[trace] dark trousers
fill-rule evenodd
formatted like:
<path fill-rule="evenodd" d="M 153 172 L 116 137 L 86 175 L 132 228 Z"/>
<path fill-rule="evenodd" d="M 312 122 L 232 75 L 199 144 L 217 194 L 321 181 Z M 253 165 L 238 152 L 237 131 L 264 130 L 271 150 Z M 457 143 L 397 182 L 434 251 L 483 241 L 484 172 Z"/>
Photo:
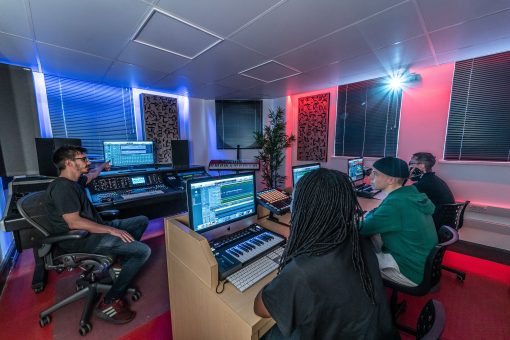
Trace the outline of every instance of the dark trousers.
<path fill-rule="evenodd" d="M 151 252 L 150 247 L 140 241 L 149 221 L 147 217 L 142 216 L 135 217 L 110 221 L 104 223 L 110 226 L 129 232 L 134 237 L 135 241 L 128 243 L 124 242 L 118 237 L 107 234 L 91 234 L 87 243 L 86 249 L 83 250 L 91 253 L 107 255 L 121 258 L 122 269 L 118 277 L 114 282 L 111 288 L 105 296 L 104 299 L 108 301 L 115 300 L 123 297 L 127 289 L 132 281 L 149 257 Z"/>

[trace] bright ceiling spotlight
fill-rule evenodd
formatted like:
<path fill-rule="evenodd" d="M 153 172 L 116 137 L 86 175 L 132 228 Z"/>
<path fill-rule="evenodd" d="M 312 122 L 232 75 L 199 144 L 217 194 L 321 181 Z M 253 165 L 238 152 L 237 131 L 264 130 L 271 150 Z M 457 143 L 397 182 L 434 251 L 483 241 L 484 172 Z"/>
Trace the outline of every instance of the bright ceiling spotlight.
<path fill-rule="evenodd" d="M 402 75 L 394 75 L 390 77 L 389 83 L 388 85 L 392 91 L 394 91 L 401 90 L 405 81 L 405 77 Z"/>

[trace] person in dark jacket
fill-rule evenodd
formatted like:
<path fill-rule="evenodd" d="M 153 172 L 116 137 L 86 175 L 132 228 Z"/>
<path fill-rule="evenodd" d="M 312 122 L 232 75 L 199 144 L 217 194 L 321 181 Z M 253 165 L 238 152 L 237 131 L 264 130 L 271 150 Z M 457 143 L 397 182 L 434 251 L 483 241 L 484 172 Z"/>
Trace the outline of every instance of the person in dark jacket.
<path fill-rule="evenodd" d="M 259 292 L 254 302 L 254 312 L 261 317 L 272 317 L 277 323 L 266 335 L 264 339 L 391 339 L 398 338 L 398 334 L 395 330 L 378 268 L 378 264 L 369 239 L 360 239 L 358 235 L 358 224 L 362 216 L 362 210 L 357 201 L 355 193 L 348 177 L 339 171 L 322 168 L 308 173 L 299 180 L 293 195 L 290 235 L 282 256 L 278 275 Z"/>
<path fill-rule="evenodd" d="M 424 152 L 418 152 L 413 155 L 409 163 L 410 171 L 410 178 L 419 192 L 426 194 L 435 206 L 433 217 L 436 228 L 440 227 L 439 223 L 438 209 L 441 204 L 452 204 L 456 202 L 453 194 L 445 181 L 438 177 L 432 169 L 436 162 L 435 156 L 430 153 Z"/>
<path fill-rule="evenodd" d="M 360 227 L 360 234 L 364 236 L 374 236 L 373 240 L 376 245 L 376 252 L 382 277 L 409 286 L 417 286 L 423 279 L 426 259 L 432 249 L 438 242 L 437 235 L 432 217 L 435 207 L 425 194 L 418 192 L 415 186 L 402 186 L 404 182 L 409 176 L 409 169 L 405 161 L 392 157 L 385 157 L 376 161 L 373 165 L 373 170 L 370 176 L 373 187 L 387 193 L 386 197 L 378 207 L 367 213 Z"/>

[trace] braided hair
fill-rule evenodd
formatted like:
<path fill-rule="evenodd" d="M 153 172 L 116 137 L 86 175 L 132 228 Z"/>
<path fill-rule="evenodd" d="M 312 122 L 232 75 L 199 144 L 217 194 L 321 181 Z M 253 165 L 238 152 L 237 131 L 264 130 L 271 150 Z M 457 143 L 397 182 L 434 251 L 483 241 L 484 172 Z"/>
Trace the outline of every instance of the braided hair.
<path fill-rule="evenodd" d="M 322 168 L 305 174 L 299 181 L 295 189 L 293 196 L 290 234 L 280 262 L 279 270 L 281 271 L 286 264 L 299 255 L 304 254 L 315 256 L 320 256 L 332 250 L 345 241 L 349 241 L 352 246 L 352 260 L 355 270 L 359 273 L 365 293 L 374 303 L 375 297 L 372 281 L 362 255 L 358 231 L 358 226 L 363 214 L 348 176 L 338 171 Z"/>

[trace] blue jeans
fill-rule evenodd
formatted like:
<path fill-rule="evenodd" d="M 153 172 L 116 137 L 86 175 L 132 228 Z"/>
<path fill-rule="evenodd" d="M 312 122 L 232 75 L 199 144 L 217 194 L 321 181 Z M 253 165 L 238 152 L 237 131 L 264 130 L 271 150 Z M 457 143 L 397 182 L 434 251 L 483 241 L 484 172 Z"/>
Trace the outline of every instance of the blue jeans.
<path fill-rule="evenodd" d="M 135 241 L 128 243 L 124 242 L 118 237 L 107 234 L 90 234 L 87 238 L 86 245 L 80 250 L 89 253 L 108 255 L 115 257 L 120 257 L 122 264 L 122 269 L 118 277 L 114 282 L 111 289 L 107 293 L 104 298 L 107 301 L 115 300 L 123 297 L 127 289 L 134 278 L 151 254 L 151 248 L 140 240 L 149 222 L 148 218 L 144 216 L 135 217 L 104 222 L 106 225 L 129 232 L 134 237 Z"/>

